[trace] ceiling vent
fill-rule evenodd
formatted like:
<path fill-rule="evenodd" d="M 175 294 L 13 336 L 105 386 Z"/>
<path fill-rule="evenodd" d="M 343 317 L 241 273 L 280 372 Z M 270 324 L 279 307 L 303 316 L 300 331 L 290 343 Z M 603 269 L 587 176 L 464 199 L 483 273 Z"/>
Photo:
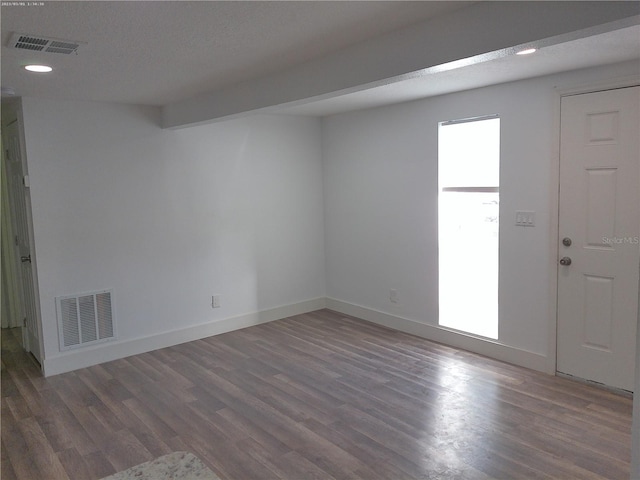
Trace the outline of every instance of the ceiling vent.
<path fill-rule="evenodd" d="M 49 53 L 58 53 L 67 55 L 77 53 L 79 47 L 85 43 L 76 41 L 66 40 L 27 34 L 13 33 L 8 46 L 11 48 L 22 49 L 38 52 Z"/>

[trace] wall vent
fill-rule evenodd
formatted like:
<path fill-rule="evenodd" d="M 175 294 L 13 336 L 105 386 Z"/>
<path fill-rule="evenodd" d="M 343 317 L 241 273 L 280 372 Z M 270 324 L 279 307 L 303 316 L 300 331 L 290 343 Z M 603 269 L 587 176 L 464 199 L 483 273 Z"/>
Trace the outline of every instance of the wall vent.
<path fill-rule="evenodd" d="M 84 42 L 73 41 L 28 34 L 13 33 L 10 39 L 8 46 L 12 48 L 48 53 L 57 53 L 69 55 L 77 52 L 80 47 Z"/>
<path fill-rule="evenodd" d="M 115 339 L 115 334 L 113 310 L 113 290 L 108 290 L 69 296 L 56 297 L 60 348 L 61 351 Z"/>

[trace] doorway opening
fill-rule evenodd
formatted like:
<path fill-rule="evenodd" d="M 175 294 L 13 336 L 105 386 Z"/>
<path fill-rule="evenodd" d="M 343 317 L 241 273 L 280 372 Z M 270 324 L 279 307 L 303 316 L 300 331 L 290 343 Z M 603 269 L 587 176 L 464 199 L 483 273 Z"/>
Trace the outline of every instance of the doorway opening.
<path fill-rule="evenodd" d="M 9 310 L 9 305 L 3 305 L 3 313 L 11 314 L 13 321 L 5 326 L 20 327 L 22 334 L 22 347 L 33 356 L 38 363 L 42 366 L 42 337 L 36 275 L 36 268 L 33 247 L 33 228 L 31 216 L 31 203 L 26 159 L 24 145 L 24 134 L 20 99 L 6 101 L 2 100 L 2 114 L 3 192 L 6 188 L 6 197 L 8 209 L 3 209 L 3 236 L 11 224 L 11 238 L 3 238 L 3 267 L 7 267 L 4 260 L 11 262 L 11 270 L 3 268 L 3 283 L 8 283 L 3 293 L 13 295 L 13 309 Z"/>
<path fill-rule="evenodd" d="M 439 325 L 446 327 L 494 339 L 499 337 L 498 308 L 499 253 L 499 190 L 500 156 L 500 119 L 496 115 L 478 118 L 440 122 L 438 134 L 438 182 L 439 186 L 438 207 L 439 293 Z"/>

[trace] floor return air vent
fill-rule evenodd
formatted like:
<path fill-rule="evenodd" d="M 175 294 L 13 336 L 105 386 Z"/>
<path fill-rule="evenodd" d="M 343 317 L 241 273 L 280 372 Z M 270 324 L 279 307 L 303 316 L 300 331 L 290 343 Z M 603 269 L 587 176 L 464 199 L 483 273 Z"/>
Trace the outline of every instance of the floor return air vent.
<path fill-rule="evenodd" d="M 69 296 L 56 297 L 57 310 L 60 348 L 61 351 L 115 339 L 113 308 L 113 290 L 103 290 L 101 291 Z"/>

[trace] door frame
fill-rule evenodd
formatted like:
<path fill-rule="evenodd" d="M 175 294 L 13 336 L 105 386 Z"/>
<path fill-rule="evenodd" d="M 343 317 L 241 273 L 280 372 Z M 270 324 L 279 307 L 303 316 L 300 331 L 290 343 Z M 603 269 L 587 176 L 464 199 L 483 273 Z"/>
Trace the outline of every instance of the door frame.
<path fill-rule="evenodd" d="M 549 325 L 547 365 L 547 373 L 557 375 L 557 336 L 558 314 L 557 308 L 558 304 L 559 242 L 559 212 L 560 166 L 560 137 L 561 101 L 563 97 L 629 87 L 640 86 L 640 81 L 636 75 L 618 77 L 599 82 L 594 82 L 569 86 L 559 86 L 554 88 L 554 116 L 552 124 L 553 134 L 553 146 L 551 170 L 551 178 L 552 194 L 550 200 L 550 227 L 549 250 L 551 254 L 549 260 L 550 273 L 549 284 L 550 299 L 549 312 Z M 640 349 L 640 345 L 636 344 L 636 354 Z"/>
<path fill-rule="evenodd" d="M 44 359 L 45 361 L 43 336 L 37 268 L 37 258 L 35 249 L 33 219 L 32 217 L 30 191 L 23 192 L 27 198 L 25 205 L 25 213 L 27 221 L 28 238 L 31 260 L 33 301 L 35 312 L 35 318 L 34 318 L 38 340 L 38 348 L 40 355 L 40 369 L 44 373 Z M 3 100 L 2 116 L 1 121 L 3 128 L 3 132 L 7 130 L 4 127 L 11 123 L 17 122 L 19 145 L 21 156 L 22 175 L 28 177 L 28 166 L 26 154 L 26 148 L 21 98 L 14 99 Z M 23 349 L 27 347 L 28 343 L 24 325 L 23 326 Z M 20 299 L 23 303 L 22 308 L 23 312 L 27 312 L 24 300 Z M 15 229 L 15 219 L 12 217 L 11 221 Z M 3 147 L 8 144 L 3 137 Z M 10 202 L 11 200 L 12 190 L 9 188 Z M 21 269 L 19 269 L 17 275 L 21 275 Z M 21 282 L 21 278 L 16 278 L 16 280 Z M 29 344 L 29 352 L 32 348 Z M 21 256 L 17 255 L 18 260 Z"/>

